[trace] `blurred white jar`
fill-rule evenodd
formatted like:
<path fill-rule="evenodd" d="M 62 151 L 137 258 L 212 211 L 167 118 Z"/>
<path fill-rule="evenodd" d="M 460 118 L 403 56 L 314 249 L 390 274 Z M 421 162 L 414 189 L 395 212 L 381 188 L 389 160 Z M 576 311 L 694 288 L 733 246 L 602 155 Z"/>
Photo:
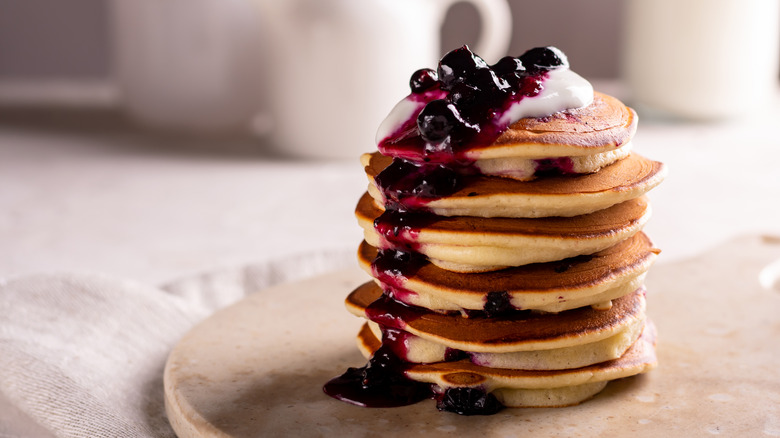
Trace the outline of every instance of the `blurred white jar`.
<path fill-rule="evenodd" d="M 753 111 L 760 111 L 776 98 L 778 86 L 778 57 L 780 53 L 780 34 L 778 30 L 780 12 L 778 0 L 629 0 L 626 5 L 625 36 L 623 55 L 623 72 L 634 103 L 641 107 L 647 107 L 690 119 L 720 119 L 743 116 Z"/>
<path fill-rule="evenodd" d="M 269 45 L 264 67 L 269 76 L 267 104 L 272 147 L 283 154 L 303 157 L 324 158 L 357 158 L 361 153 L 375 150 L 374 138 L 378 126 L 394 105 L 409 93 L 408 82 L 412 73 L 420 68 L 435 68 L 440 54 L 440 31 L 447 9 L 458 0 L 255 0 L 259 5 L 265 33 L 263 39 Z M 468 0 L 480 13 L 482 34 L 472 49 L 491 63 L 506 53 L 511 36 L 511 16 L 506 0 Z"/>
<path fill-rule="evenodd" d="M 115 71 L 123 105 L 127 112 L 142 123 L 158 128 L 199 132 L 220 132 L 247 128 L 252 116 L 256 113 L 261 89 L 259 62 L 261 55 L 257 47 L 259 40 L 259 22 L 254 3 L 246 0 L 113 0 L 113 11 Z"/>

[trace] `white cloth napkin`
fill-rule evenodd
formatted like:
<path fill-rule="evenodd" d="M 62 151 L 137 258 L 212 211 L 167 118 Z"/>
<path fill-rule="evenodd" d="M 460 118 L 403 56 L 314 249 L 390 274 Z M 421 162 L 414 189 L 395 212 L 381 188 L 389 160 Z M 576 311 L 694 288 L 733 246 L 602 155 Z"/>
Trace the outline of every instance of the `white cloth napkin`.
<path fill-rule="evenodd" d="M 277 283 L 286 282 L 354 264 L 354 251 L 332 251 L 210 273 L 156 287 L 96 274 L 55 274 L 26 276 L 0 281 L 0 438 L 35 437 L 175 437 L 164 411 L 162 375 L 168 353 L 191 327 L 217 309 Z"/>

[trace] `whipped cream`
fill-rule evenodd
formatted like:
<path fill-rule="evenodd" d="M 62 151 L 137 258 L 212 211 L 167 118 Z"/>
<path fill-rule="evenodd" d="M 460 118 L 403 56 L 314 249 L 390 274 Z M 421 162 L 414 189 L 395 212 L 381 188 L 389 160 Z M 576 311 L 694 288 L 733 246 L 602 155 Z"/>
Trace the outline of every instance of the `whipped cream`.
<path fill-rule="evenodd" d="M 593 103 L 594 93 L 592 85 L 585 79 L 567 67 L 548 71 L 547 77 L 543 81 L 543 89 L 538 95 L 531 97 L 526 97 L 512 104 L 500 118 L 499 123 L 508 126 L 522 118 L 547 116 L 565 110 L 585 107 Z"/>

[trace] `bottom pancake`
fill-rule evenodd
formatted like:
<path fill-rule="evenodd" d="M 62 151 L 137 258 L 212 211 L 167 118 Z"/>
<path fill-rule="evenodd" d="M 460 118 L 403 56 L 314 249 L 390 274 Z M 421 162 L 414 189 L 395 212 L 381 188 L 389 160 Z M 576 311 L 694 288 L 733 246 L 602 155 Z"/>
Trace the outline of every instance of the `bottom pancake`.
<path fill-rule="evenodd" d="M 620 358 L 589 366 L 566 370 L 538 371 L 489 368 L 473 364 L 468 359 L 449 362 L 440 362 L 428 364 L 408 364 L 404 374 L 410 380 L 431 384 L 435 393 L 442 397 L 459 389 L 467 388 L 486 394 L 491 394 L 505 407 L 554 407 L 578 404 L 592 397 L 604 388 L 609 381 L 631 376 L 649 371 L 657 366 L 657 359 L 655 354 L 656 334 L 655 326 L 648 320 L 639 339 Z M 381 342 L 365 324 L 358 335 L 358 346 L 365 357 L 369 358 L 380 348 Z"/>

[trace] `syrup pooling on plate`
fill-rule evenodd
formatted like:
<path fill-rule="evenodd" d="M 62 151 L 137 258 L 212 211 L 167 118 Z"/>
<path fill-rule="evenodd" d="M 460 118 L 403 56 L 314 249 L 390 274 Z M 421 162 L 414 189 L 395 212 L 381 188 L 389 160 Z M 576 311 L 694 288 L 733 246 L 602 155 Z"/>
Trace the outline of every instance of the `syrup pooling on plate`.
<path fill-rule="evenodd" d="M 430 385 L 410 380 L 403 375 L 407 365 L 394 351 L 399 349 L 397 345 L 403 342 L 403 335 L 401 331 L 390 328 L 383 328 L 383 344 L 373 355 L 365 366 L 358 368 L 349 368 L 346 373 L 327 382 L 323 389 L 325 393 L 339 400 L 360 406 L 369 407 L 393 407 L 410 405 L 431 397 L 432 393 Z"/>

